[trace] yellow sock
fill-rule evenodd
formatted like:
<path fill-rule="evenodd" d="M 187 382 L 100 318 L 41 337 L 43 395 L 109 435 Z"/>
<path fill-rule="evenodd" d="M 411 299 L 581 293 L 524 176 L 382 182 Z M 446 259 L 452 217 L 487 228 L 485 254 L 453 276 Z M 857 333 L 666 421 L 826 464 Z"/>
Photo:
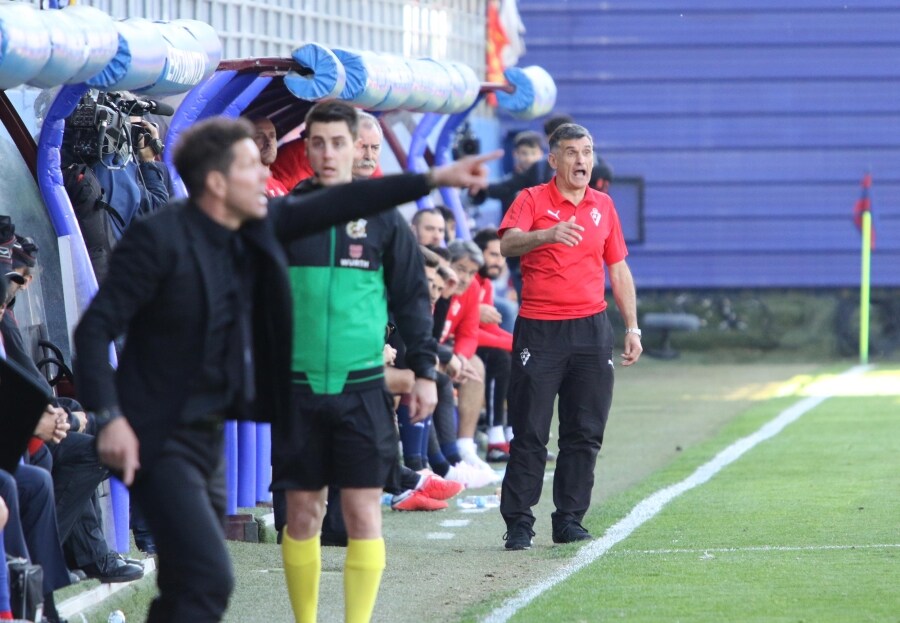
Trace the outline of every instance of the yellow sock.
<path fill-rule="evenodd" d="M 383 538 L 364 540 L 349 539 L 344 573 L 345 617 L 346 623 L 368 623 L 372 616 L 383 571 L 385 567 L 385 546 Z"/>
<path fill-rule="evenodd" d="M 286 582 L 290 600 L 294 614 L 296 623 L 315 623 L 317 616 L 318 597 L 321 572 L 321 550 L 319 534 L 310 539 L 300 540 L 295 540 L 290 537 L 285 529 L 283 533 L 282 549 Z"/>

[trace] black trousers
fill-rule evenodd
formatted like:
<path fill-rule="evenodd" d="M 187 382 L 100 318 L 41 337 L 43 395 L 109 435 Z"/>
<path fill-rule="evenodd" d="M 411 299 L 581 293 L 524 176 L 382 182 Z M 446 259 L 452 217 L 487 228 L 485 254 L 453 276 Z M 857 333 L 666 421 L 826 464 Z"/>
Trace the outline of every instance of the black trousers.
<path fill-rule="evenodd" d="M 225 509 L 225 485 L 223 435 L 221 430 L 195 430 L 184 427 L 175 430 L 167 440 L 161 454 L 149 469 L 140 471 L 132 492 L 144 515 L 157 547 L 159 568 L 157 582 L 160 593 L 151 605 L 147 621 L 151 623 L 195 623 L 218 622 L 224 615 L 234 583 L 231 561 L 225 546 L 223 524 Z"/>
<path fill-rule="evenodd" d="M 501 513 L 508 527 L 523 520 L 531 527 L 535 520 L 532 509 L 540 499 L 555 399 L 559 396 L 559 450 L 554 477 L 553 496 L 556 509 L 552 516 L 553 526 L 561 526 L 572 520 L 581 521 L 590 504 L 596 458 L 601 446 L 612 398 L 613 382 L 613 335 L 607 316 L 605 312 L 590 317 L 568 320 L 536 320 L 519 317 L 515 326 L 508 402 L 509 418 L 514 434 L 510 450 L 510 456 L 502 486 Z"/>
<path fill-rule="evenodd" d="M 0 497 L 3 497 L 9 509 L 9 521 L 4 531 L 5 550 L 8 555 L 25 558 L 43 567 L 43 594 L 47 594 L 70 584 L 68 571 L 59 541 L 52 480 L 49 472 L 42 468 L 29 465 L 19 465 L 13 477 L 6 472 L 0 472 Z"/>
<path fill-rule="evenodd" d="M 482 347 L 477 349 L 476 353 L 483 361 L 485 365 L 485 402 L 488 426 L 506 426 L 508 422 L 506 410 L 506 403 L 511 371 L 511 354 L 498 348 Z"/>

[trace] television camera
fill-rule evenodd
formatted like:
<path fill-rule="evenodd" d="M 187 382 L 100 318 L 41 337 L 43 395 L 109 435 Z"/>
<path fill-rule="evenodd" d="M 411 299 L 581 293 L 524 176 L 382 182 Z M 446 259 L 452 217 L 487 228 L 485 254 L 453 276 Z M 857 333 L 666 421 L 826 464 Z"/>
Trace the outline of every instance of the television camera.
<path fill-rule="evenodd" d="M 157 155 L 165 149 L 162 141 L 153 137 L 143 124 L 132 122 L 131 118 L 153 113 L 168 116 L 174 114 L 174 109 L 167 104 L 150 100 L 141 100 L 116 92 L 101 92 L 89 91 L 79 102 L 74 111 L 67 119 L 63 149 L 75 160 L 87 163 L 99 160 L 110 168 L 122 168 L 132 159 L 135 149 L 145 146 L 150 147 Z"/>

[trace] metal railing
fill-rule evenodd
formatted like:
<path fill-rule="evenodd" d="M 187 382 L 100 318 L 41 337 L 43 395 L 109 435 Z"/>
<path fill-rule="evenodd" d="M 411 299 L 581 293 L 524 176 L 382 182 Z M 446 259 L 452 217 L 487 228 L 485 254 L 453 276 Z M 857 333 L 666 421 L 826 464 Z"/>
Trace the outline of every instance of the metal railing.
<path fill-rule="evenodd" d="M 485 37 L 485 0 L 109 0 L 79 0 L 79 4 L 87 4 L 98 8 L 116 18 L 143 17 L 152 20 L 195 19 L 211 24 L 222 38 L 224 58 L 285 57 L 301 43 L 314 42 L 330 47 L 342 47 L 396 54 L 411 57 L 428 57 L 461 62 L 473 68 L 480 77 L 484 77 Z"/>

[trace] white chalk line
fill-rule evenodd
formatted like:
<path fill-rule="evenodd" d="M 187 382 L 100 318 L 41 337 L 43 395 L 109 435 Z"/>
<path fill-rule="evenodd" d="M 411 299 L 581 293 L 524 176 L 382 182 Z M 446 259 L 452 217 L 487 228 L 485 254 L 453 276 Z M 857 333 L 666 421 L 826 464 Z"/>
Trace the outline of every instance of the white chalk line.
<path fill-rule="evenodd" d="M 455 519 L 451 520 L 444 520 L 439 523 L 440 527 L 451 528 L 458 528 L 465 527 L 471 523 L 471 520 L 465 519 Z"/>
<path fill-rule="evenodd" d="M 831 393 L 806 398 L 788 408 L 755 432 L 736 441 L 717 454 L 714 458 L 696 469 L 691 475 L 679 482 L 657 491 L 637 504 L 628 515 L 608 529 L 602 537 L 581 548 L 572 560 L 546 579 L 525 589 L 486 616 L 483 623 L 505 623 L 521 609 L 542 594 L 596 560 L 614 546 L 626 538 L 636 529 L 657 515 L 669 502 L 687 491 L 707 482 L 716 474 L 758 444 L 775 436 L 787 426 L 829 398 Z M 842 378 L 862 374 L 870 366 L 855 366 L 837 377 Z"/>
<path fill-rule="evenodd" d="M 785 552 L 808 551 L 812 552 L 821 551 L 877 549 L 887 549 L 900 548 L 900 543 L 896 544 L 867 544 L 845 545 L 770 546 L 725 547 L 721 548 L 680 548 L 645 550 L 621 550 L 608 554 L 612 556 L 688 554 L 734 553 L 755 552 Z"/>

